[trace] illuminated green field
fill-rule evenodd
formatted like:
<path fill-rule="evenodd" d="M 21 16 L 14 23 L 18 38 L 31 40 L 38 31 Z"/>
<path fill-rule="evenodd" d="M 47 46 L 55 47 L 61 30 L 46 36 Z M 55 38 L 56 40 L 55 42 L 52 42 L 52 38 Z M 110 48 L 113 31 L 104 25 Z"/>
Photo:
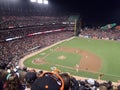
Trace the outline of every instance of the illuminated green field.
<path fill-rule="evenodd" d="M 97 40 L 90 39 L 78 38 L 74 38 L 74 39 L 67 41 L 61 43 L 53 47 L 38 54 L 34 56 L 27 59 L 24 63 L 27 67 L 29 67 L 41 69 L 46 70 L 50 70 L 50 67 L 55 66 L 61 70 L 61 71 L 66 72 L 70 72 L 72 74 L 86 77 L 97 78 L 100 73 L 105 73 L 104 74 L 104 77 L 103 75 L 102 79 L 115 81 L 119 80 L 120 76 L 119 68 L 120 64 L 120 42 L 113 41 Z M 101 58 L 102 62 L 102 67 L 99 72 L 99 73 L 93 73 L 82 71 L 80 71 L 77 73 L 74 67 L 75 67 L 76 64 L 79 63 L 82 56 L 77 54 L 70 53 L 57 51 L 55 49 L 58 47 L 69 47 L 76 48 L 88 51 L 95 54 Z M 32 61 L 39 58 L 44 58 L 47 63 L 41 64 L 33 64 Z M 63 55 L 68 58 L 64 59 L 66 60 L 60 60 L 59 61 L 58 56 L 62 56 Z"/>

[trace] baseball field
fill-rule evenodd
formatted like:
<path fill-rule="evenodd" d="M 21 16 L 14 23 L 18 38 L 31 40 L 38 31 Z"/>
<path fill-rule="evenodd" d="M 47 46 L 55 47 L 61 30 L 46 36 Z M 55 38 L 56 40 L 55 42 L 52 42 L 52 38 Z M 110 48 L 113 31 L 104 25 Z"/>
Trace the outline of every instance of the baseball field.
<path fill-rule="evenodd" d="M 68 72 L 71 74 L 84 77 L 94 78 L 97 79 L 101 74 L 101 79 L 103 80 L 107 80 L 116 81 L 120 80 L 120 69 L 119 71 L 120 65 L 120 42 L 114 41 L 98 40 L 92 39 L 88 39 L 76 37 L 69 40 L 65 40 L 65 41 L 52 46 L 52 47 L 46 49 L 28 58 L 24 61 L 24 65 L 28 67 L 40 69 L 44 70 L 48 70 L 50 71 L 53 66 L 57 67 L 60 71 L 64 72 Z"/>

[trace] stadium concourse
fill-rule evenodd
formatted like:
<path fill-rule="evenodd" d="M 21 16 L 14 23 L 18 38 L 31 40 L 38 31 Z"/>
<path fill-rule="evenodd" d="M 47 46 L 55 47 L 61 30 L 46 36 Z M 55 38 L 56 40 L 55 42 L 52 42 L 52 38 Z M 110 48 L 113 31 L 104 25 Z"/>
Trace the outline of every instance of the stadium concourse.
<path fill-rule="evenodd" d="M 19 65 L 19 61 L 24 57 L 30 54 L 40 50 L 44 48 L 66 39 L 68 39 L 74 36 L 74 25 L 67 24 L 68 16 L 55 17 L 41 16 L 33 16 L 29 17 L 19 16 L 4 16 L 1 18 L 0 31 L 0 81 L 0 90 L 51 90 L 120 90 L 120 85 L 118 82 L 117 84 L 110 81 L 103 81 L 99 82 L 98 80 L 87 78 L 72 76 L 72 75 L 65 72 L 59 72 L 59 69 L 56 73 L 55 67 L 53 71 L 48 71 L 46 72 L 42 70 L 38 70 L 32 69 L 25 67 L 20 67 Z M 100 38 L 98 39 L 108 38 L 114 40 L 119 40 L 118 35 L 119 37 L 119 32 L 114 30 L 108 33 L 105 33 L 108 31 L 103 31 L 91 29 L 87 30 L 83 30 L 79 36 L 86 37 L 91 36 L 88 38 L 98 38 L 98 33 L 102 33 Z M 41 24 L 41 21 L 45 21 L 43 22 Z M 110 37 L 105 37 L 108 36 Z"/>

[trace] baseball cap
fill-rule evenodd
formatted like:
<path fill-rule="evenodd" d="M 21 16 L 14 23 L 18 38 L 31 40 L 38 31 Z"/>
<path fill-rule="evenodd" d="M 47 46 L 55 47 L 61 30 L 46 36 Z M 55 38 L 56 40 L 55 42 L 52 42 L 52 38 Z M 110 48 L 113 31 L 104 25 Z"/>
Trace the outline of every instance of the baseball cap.
<path fill-rule="evenodd" d="M 31 90 L 63 90 L 64 87 L 64 83 L 62 79 L 58 74 L 50 72 L 45 72 L 47 73 L 44 73 L 41 77 L 37 78 L 33 84 L 32 83 Z"/>

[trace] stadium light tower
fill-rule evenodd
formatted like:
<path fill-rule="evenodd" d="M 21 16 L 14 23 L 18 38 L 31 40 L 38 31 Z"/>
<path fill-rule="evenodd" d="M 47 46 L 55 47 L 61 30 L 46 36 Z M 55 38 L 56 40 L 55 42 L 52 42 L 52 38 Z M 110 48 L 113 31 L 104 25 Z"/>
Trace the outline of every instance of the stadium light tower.
<path fill-rule="evenodd" d="M 48 4 L 48 0 L 30 0 L 31 2 L 35 2 L 41 4 Z"/>
<path fill-rule="evenodd" d="M 44 0 L 43 3 L 44 4 L 48 4 L 48 0 Z"/>
<path fill-rule="evenodd" d="M 31 2 L 36 2 L 36 0 L 31 0 Z"/>
<path fill-rule="evenodd" d="M 43 3 L 43 0 L 38 0 L 37 2 L 41 4 Z"/>

